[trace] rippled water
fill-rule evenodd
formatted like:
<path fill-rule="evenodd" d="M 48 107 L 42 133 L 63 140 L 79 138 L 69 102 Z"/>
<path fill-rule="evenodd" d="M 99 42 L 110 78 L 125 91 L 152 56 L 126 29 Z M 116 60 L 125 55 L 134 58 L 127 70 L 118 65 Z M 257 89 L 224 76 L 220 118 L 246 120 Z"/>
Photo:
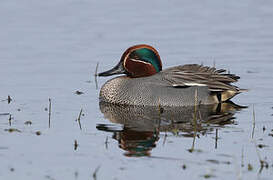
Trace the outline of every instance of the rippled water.
<path fill-rule="evenodd" d="M 273 60 L 273 1 L 263 1 L 235 1 L 211 0 L 185 1 L 171 0 L 162 2 L 156 1 L 123 1 L 62 0 L 50 1 L 16 0 L 12 1 L 2 0 L 0 4 L 0 132 L 1 139 L 0 150 L 0 179 L 147 179 L 206 179 L 271 179 L 273 174 L 272 146 L 273 110 L 272 78 Z M 216 68 L 225 68 L 242 77 L 237 86 L 251 90 L 232 99 L 235 103 L 250 107 L 239 110 L 231 111 L 228 123 L 189 124 L 186 118 L 180 122 L 164 120 L 159 124 L 149 121 L 151 114 L 141 111 L 145 117 L 136 124 L 129 124 L 130 129 L 124 129 L 128 124 L 113 119 L 120 120 L 119 116 L 114 116 L 111 112 L 124 112 L 113 108 L 105 112 L 99 104 L 98 95 L 93 74 L 99 61 L 99 71 L 107 70 L 118 62 L 122 53 L 127 47 L 140 43 L 152 44 L 159 51 L 165 68 L 176 65 L 190 63 L 216 64 Z M 49 113 L 49 97 L 52 102 L 50 126 L 48 121 Z M 107 78 L 98 78 L 99 88 Z M 77 119 L 82 108 L 82 114 L 80 118 L 81 130 Z M 144 131 L 140 127 L 153 127 L 148 131 Z M 8 94 L 12 100 L 8 104 Z M 85 93 L 79 95 L 76 91 Z M 206 113 L 210 118 L 211 113 Z"/>

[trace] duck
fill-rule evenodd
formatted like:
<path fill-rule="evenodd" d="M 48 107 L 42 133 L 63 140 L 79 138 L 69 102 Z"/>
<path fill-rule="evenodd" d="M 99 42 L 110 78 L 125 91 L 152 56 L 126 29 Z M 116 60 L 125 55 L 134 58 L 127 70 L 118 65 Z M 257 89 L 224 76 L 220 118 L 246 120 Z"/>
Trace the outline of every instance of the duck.
<path fill-rule="evenodd" d="M 240 77 L 234 74 L 232 74 L 223 69 L 196 64 L 192 64 L 180 65 L 162 70 L 162 62 L 158 51 L 152 46 L 145 44 L 140 44 L 129 47 L 122 55 L 118 64 L 111 69 L 100 73 L 97 75 L 102 77 L 123 74 L 107 81 L 101 88 L 99 95 L 99 100 L 107 103 L 123 105 L 150 106 L 188 106 L 217 104 L 228 101 L 236 95 L 247 90 L 245 90 L 231 84 L 237 82 Z"/>

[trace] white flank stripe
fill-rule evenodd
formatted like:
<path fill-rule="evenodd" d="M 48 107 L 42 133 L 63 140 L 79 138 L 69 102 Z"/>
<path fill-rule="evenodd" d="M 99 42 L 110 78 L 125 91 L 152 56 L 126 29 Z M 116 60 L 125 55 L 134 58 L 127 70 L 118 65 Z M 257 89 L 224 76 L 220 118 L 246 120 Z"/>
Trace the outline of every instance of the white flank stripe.
<path fill-rule="evenodd" d="M 187 86 L 206 86 L 208 85 L 197 83 L 183 83 Z"/>

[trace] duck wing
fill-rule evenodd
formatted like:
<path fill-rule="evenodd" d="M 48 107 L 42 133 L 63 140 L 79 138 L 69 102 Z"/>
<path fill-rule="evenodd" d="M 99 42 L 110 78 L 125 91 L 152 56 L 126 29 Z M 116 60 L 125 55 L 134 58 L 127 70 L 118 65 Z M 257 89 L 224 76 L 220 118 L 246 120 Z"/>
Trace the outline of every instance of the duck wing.
<path fill-rule="evenodd" d="M 235 93 L 233 94 L 237 94 L 241 92 L 241 91 L 238 87 L 231 84 L 237 82 L 240 77 L 235 75 L 235 74 L 226 73 L 226 70 L 222 69 L 217 69 L 213 67 L 211 67 L 195 64 L 187 64 L 187 65 L 172 67 L 162 71 L 162 77 L 164 81 L 168 82 L 171 86 L 179 88 L 194 86 L 207 86 L 211 92 L 218 92 L 231 91 Z"/>

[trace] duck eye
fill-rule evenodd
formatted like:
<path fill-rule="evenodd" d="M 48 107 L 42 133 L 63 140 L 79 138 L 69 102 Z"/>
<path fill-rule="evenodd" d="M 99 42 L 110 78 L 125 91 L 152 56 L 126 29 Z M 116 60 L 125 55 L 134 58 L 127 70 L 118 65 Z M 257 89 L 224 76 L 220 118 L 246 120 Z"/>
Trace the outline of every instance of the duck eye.
<path fill-rule="evenodd" d="M 135 55 L 133 58 L 135 59 L 139 59 L 139 57 Z"/>
<path fill-rule="evenodd" d="M 140 60 L 139 56 L 134 52 L 132 52 L 129 57 L 133 59 Z"/>

